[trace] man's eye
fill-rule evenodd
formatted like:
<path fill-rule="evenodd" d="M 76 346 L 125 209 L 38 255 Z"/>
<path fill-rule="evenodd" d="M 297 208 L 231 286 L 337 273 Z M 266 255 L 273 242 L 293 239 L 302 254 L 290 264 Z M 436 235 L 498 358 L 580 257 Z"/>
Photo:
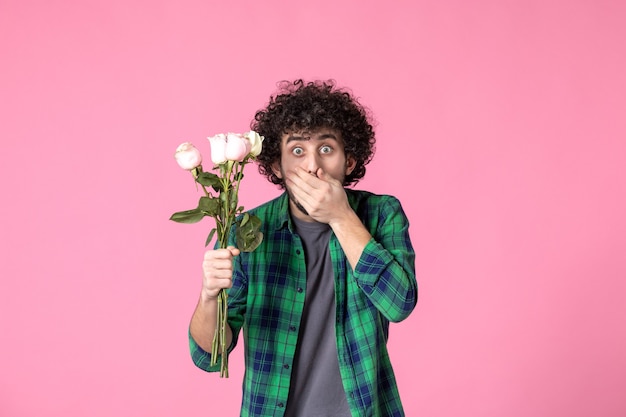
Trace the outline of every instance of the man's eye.
<path fill-rule="evenodd" d="M 320 148 L 320 153 L 325 154 L 331 153 L 332 152 L 332 148 L 330 146 L 326 145 Z"/>
<path fill-rule="evenodd" d="M 293 154 L 297 156 L 302 155 L 303 153 L 303 149 L 301 148 L 294 148 L 292 151 Z"/>

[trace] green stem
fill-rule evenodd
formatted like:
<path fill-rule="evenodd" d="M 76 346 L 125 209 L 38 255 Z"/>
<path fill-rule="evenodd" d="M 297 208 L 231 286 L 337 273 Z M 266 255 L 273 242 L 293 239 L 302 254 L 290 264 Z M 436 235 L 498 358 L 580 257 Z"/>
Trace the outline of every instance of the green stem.
<path fill-rule="evenodd" d="M 241 177 L 241 175 L 243 172 L 244 167 L 246 162 L 245 161 L 241 163 L 237 163 L 238 171 L 235 176 L 239 178 L 239 180 L 237 180 L 235 187 L 235 192 L 238 197 L 239 193 L 239 188 Z M 234 209 L 237 210 L 237 207 Z M 238 206 L 238 204 L 235 205 Z"/>
<path fill-rule="evenodd" d="M 222 202 L 221 209 L 215 218 L 219 244 L 219 248 L 227 248 L 229 233 L 234 221 L 234 214 L 231 209 L 230 198 L 229 194 L 231 190 L 233 167 L 234 163 L 228 162 L 220 167 L 223 198 L 220 195 L 220 201 Z M 220 368 L 220 377 L 228 377 L 228 362 L 226 340 L 226 332 L 228 309 L 227 299 L 228 299 L 227 291 L 221 290 L 218 295 L 218 309 L 216 330 L 212 344 L 212 350 L 211 365 L 217 364 L 217 352 L 219 352 L 221 361 Z M 234 192 L 238 192 L 238 188 Z"/>

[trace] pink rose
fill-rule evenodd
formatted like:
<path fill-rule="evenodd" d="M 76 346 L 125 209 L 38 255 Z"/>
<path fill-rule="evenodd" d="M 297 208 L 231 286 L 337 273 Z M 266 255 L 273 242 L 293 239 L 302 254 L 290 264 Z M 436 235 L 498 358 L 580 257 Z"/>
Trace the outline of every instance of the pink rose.
<path fill-rule="evenodd" d="M 211 157 L 212 161 L 216 166 L 226 161 L 225 150 L 226 152 L 226 135 L 222 134 L 218 134 L 208 138 L 210 142 L 211 152 Z"/>
<path fill-rule="evenodd" d="M 199 166 L 202 161 L 202 157 L 198 149 L 194 147 L 194 145 L 188 142 L 185 142 L 178 146 L 175 153 L 175 158 L 177 162 L 180 167 L 186 170 L 191 170 Z"/>
<path fill-rule="evenodd" d="M 227 160 L 240 162 L 244 160 L 246 156 L 250 153 L 251 145 L 249 141 L 241 135 L 233 133 L 228 133 L 226 139 L 226 143 L 225 156 Z"/>

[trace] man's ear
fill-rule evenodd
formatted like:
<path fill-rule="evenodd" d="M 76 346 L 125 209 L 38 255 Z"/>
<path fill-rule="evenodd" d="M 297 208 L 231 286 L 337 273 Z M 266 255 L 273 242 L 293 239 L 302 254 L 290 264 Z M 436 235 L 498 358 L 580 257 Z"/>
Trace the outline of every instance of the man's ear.
<path fill-rule="evenodd" d="M 351 155 L 347 155 L 346 160 L 345 176 L 346 175 L 350 175 L 355 168 L 357 163 L 356 159 Z"/>
<path fill-rule="evenodd" d="M 272 171 L 279 179 L 283 179 L 280 167 L 280 163 L 281 162 L 277 161 L 273 163 L 272 162 L 271 167 Z"/>

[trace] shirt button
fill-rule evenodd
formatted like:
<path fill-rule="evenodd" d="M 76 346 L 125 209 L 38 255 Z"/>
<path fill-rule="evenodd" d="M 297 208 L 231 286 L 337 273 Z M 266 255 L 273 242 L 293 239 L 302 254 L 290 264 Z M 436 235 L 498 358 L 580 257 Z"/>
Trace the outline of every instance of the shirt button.
<path fill-rule="evenodd" d="M 292 325 L 292 326 L 289 327 L 290 332 L 291 331 L 295 331 L 296 329 L 296 327 Z"/>
<path fill-rule="evenodd" d="M 301 254 L 301 251 L 300 250 L 296 250 L 296 254 L 299 255 Z"/>
<path fill-rule="evenodd" d="M 286 369 L 289 369 L 290 365 L 289 367 L 289 364 L 285 364 L 282 366 Z"/>
<path fill-rule="evenodd" d="M 304 290 L 300 287 L 298 287 L 297 290 L 298 293 L 302 293 L 303 291 Z"/>
<path fill-rule="evenodd" d="M 281 402 L 280 401 L 277 405 L 279 408 L 283 408 L 284 406 L 285 405 Z"/>

